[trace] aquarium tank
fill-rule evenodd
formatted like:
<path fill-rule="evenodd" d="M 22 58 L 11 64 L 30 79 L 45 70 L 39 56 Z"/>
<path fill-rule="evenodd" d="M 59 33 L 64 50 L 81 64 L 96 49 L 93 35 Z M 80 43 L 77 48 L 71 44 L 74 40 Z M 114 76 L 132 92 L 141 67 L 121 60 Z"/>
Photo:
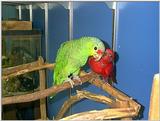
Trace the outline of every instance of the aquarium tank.
<path fill-rule="evenodd" d="M 2 69 L 16 66 L 36 61 L 41 54 L 41 35 L 40 31 L 36 30 L 5 30 L 7 31 L 2 31 Z M 23 93 L 30 91 L 33 91 L 38 85 L 38 73 L 36 72 L 32 72 L 30 73 L 24 74 L 4 81 L 3 79 L 2 82 L 2 88 L 3 88 L 2 92 L 2 96 L 8 96 L 15 95 Z"/>

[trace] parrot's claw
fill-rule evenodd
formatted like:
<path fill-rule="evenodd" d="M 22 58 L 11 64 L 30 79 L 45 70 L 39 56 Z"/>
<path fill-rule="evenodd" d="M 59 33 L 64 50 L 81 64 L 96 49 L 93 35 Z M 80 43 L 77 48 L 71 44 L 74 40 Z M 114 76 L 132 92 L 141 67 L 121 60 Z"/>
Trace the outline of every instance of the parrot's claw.
<path fill-rule="evenodd" d="M 70 80 L 69 82 L 71 86 L 72 89 L 74 84 L 73 80 Z"/>
<path fill-rule="evenodd" d="M 72 79 L 68 78 L 69 79 L 65 80 L 65 82 L 69 82 L 71 86 L 72 89 L 74 84 L 74 83 Z"/>
<path fill-rule="evenodd" d="M 76 76 L 73 76 L 74 81 L 75 80 L 77 80 L 81 83 L 79 84 L 82 85 L 82 81 L 81 81 L 80 77 L 75 75 Z"/>

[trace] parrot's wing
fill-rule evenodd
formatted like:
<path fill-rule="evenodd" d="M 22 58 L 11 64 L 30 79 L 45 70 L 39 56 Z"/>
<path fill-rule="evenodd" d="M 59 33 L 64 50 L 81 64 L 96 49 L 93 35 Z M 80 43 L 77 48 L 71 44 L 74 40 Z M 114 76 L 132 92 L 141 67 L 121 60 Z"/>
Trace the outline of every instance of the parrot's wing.
<path fill-rule="evenodd" d="M 54 77 L 54 82 L 55 84 L 59 84 L 64 83 L 62 82 L 68 78 L 68 75 L 72 74 L 76 76 L 79 72 L 81 66 L 82 67 L 86 63 L 88 58 L 88 54 L 86 53 L 89 53 L 85 51 L 87 51 L 84 45 L 86 44 L 81 44 L 81 42 L 79 41 L 71 40 L 69 41 L 68 41 L 62 44 L 57 53 L 57 55 L 55 67 L 54 74 L 55 72 Z"/>
<path fill-rule="evenodd" d="M 67 42 L 64 42 L 64 44 L 63 42 L 57 52 L 56 63 L 60 61 L 65 58 L 66 54 L 67 48 L 66 49 Z"/>
<path fill-rule="evenodd" d="M 56 62 L 54 72 L 54 84 L 62 84 L 64 80 L 66 80 L 71 73 L 73 73 L 79 69 L 79 68 L 76 63 L 78 59 L 76 59 L 76 55 L 75 53 L 77 48 L 75 47 L 79 45 L 74 45 L 74 42 L 72 41 L 66 41 L 68 42 L 64 42 L 59 49 L 57 53 Z"/>
<path fill-rule="evenodd" d="M 73 75 L 78 75 L 80 69 L 81 68 L 77 66 L 72 63 L 71 64 L 67 63 L 68 64 L 60 67 L 57 67 L 57 68 L 54 75 L 55 77 L 54 84 L 57 85 L 64 83 L 63 82 L 69 78 L 68 76 L 72 74 Z"/>
<path fill-rule="evenodd" d="M 65 59 L 66 53 L 66 47 L 65 49 L 66 42 L 64 42 L 64 44 L 63 42 L 57 52 L 57 55 L 55 63 L 54 72 L 54 77 L 53 78 L 55 86 L 56 85 L 61 82 L 58 82 L 62 80 L 59 80 L 59 76 L 61 72 L 61 71 L 63 68 L 63 66 L 64 68 L 67 63 L 67 60 Z"/>

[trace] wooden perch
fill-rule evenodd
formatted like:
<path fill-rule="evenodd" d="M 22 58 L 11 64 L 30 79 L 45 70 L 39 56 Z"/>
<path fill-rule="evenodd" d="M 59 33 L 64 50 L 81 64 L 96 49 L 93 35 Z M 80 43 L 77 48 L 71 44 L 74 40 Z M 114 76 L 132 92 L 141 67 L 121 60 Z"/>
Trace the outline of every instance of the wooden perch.
<path fill-rule="evenodd" d="M 13 68 L 14 67 L 8 68 L 3 70 L 2 75 L 3 73 L 2 80 L 8 80 L 6 79 L 10 78 L 20 75 L 31 72 L 42 69 L 54 67 L 54 64 L 46 64 L 48 63 L 39 64 L 38 60 L 37 62 L 30 63 L 28 64 L 24 64 L 23 66 L 21 65 L 22 66 L 17 66 Z"/>
<path fill-rule="evenodd" d="M 64 84 L 56 86 L 51 87 L 47 89 L 41 91 L 35 92 L 31 94 L 21 95 L 17 96 L 7 97 L 2 98 L 2 105 L 9 104 L 19 103 L 26 102 L 34 101 L 40 99 L 41 99 L 53 94 L 54 93 L 58 93 L 69 88 L 71 88 L 71 86 L 69 82 L 65 82 Z M 88 82 L 86 81 L 92 80 L 97 77 L 97 74 L 96 74 L 92 72 L 90 73 L 89 73 L 81 77 L 80 76 L 82 83 Z M 79 83 L 79 81 L 78 80 L 74 80 L 75 85 L 78 85 Z"/>
<path fill-rule="evenodd" d="M 67 110 L 70 109 L 68 108 L 72 106 L 71 105 L 75 103 L 76 102 L 77 102 L 82 99 L 84 98 L 82 94 L 76 94 L 78 95 L 70 96 L 70 98 L 66 101 L 65 101 L 58 113 L 55 119 L 57 120 L 62 118 Z"/>
<path fill-rule="evenodd" d="M 97 94 L 92 93 L 88 91 L 77 91 L 77 94 L 79 94 L 83 95 L 83 97 L 88 99 L 93 100 L 97 102 L 100 102 L 111 106 L 114 102 L 115 103 L 116 102 L 111 99 L 105 96 Z"/>
<path fill-rule="evenodd" d="M 46 81 L 45 70 L 44 69 L 42 70 L 43 69 L 39 70 L 39 83 L 40 87 L 39 85 L 41 91 L 45 90 L 46 86 Z M 47 118 L 46 103 L 46 98 L 42 98 L 44 99 L 40 99 L 40 112 L 41 118 L 42 120 L 46 120 Z M 42 65 L 44 62 L 43 58 L 39 58 L 39 65 Z"/>
<path fill-rule="evenodd" d="M 97 78 L 93 80 L 89 80 L 90 83 L 94 85 L 103 90 L 112 96 L 116 99 L 118 100 L 116 102 L 118 103 L 114 103 L 116 104 L 111 106 L 114 107 L 119 107 L 121 105 L 129 105 L 133 107 L 134 107 L 135 111 L 137 111 L 137 116 L 140 109 L 141 105 L 140 107 L 140 104 L 139 104 L 132 99 L 133 98 L 126 95 L 122 92 L 115 88 L 109 84 L 105 82 L 104 81 L 99 79 L 100 78 Z M 83 71 L 83 74 L 87 73 Z M 128 103 L 130 104 L 127 104 Z"/>
<path fill-rule="evenodd" d="M 2 75 L 6 76 L 12 73 L 19 72 L 17 71 L 23 70 L 27 68 L 34 67 L 34 66 L 38 66 L 39 65 L 39 61 L 34 61 L 36 62 L 33 62 L 25 64 L 12 67 L 7 68 L 3 68 L 2 71 Z"/>
<path fill-rule="evenodd" d="M 107 97 L 101 95 L 97 95 L 89 92 L 87 91 L 77 91 L 77 95 L 73 96 L 71 96 L 71 98 L 66 101 L 65 102 L 61 108 L 57 116 L 56 117 L 56 121 L 57 119 L 68 120 L 73 120 L 80 119 L 87 120 L 103 119 L 120 118 L 127 119 L 131 120 L 131 117 L 136 116 L 137 116 L 140 108 L 140 105 L 133 100 L 129 97 L 113 87 L 107 83 L 97 78 L 94 80 L 90 80 L 88 81 L 96 86 L 101 88 L 108 93 L 113 96 L 115 100 L 113 100 Z M 82 99 L 85 98 L 99 102 L 109 105 L 111 107 L 113 107 L 113 110 L 109 109 L 104 110 L 100 111 L 93 111 L 86 112 L 75 114 L 74 115 L 63 118 L 61 117 L 63 117 L 65 113 L 72 104 Z M 127 110 L 123 112 L 116 112 L 120 110 L 121 109 L 133 109 L 131 110 Z M 96 115 L 97 113 L 100 114 L 96 116 L 92 116 L 92 115 Z M 105 115 L 103 111 L 105 111 L 106 114 Z M 106 112 L 110 111 L 109 112 L 109 113 Z M 94 114 L 92 113 L 94 112 Z"/>
<path fill-rule="evenodd" d="M 140 104 L 139 104 L 133 100 L 131 99 L 133 98 L 129 97 L 117 89 L 113 87 L 109 84 L 105 82 L 104 81 L 97 78 L 94 80 L 90 80 L 89 82 L 94 85 L 102 89 L 106 92 L 114 97 L 120 101 L 125 101 L 129 102 L 129 105 L 134 108 L 134 111 L 135 109 L 137 116 L 140 109 L 141 105 L 140 107 Z"/>
<path fill-rule="evenodd" d="M 113 109 L 109 109 L 99 110 L 95 110 L 84 112 L 71 115 L 61 119 L 62 120 L 98 120 L 113 119 L 120 118 L 131 117 L 135 116 L 135 113 L 133 108 L 119 108 L 115 109 L 115 108 Z"/>
<path fill-rule="evenodd" d="M 81 70 L 80 75 L 80 76 L 82 83 L 84 83 L 88 81 L 92 84 L 102 89 L 113 97 L 113 99 L 111 99 L 105 96 L 94 94 L 90 92 L 86 91 L 77 91 L 77 95 L 73 96 L 72 96 L 66 101 L 65 102 L 61 108 L 56 118 L 57 119 L 67 120 L 86 119 L 92 120 L 99 119 L 110 119 L 121 118 L 126 119 L 130 118 L 134 116 L 137 116 L 140 109 L 140 105 L 136 102 L 130 97 L 129 97 L 120 91 L 102 80 L 100 80 L 98 75 L 93 72 L 87 73 Z M 10 104 L 27 102 L 34 101 L 40 99 L 41 108 L 41 119 L 47 119 L 46 114 L 45 105 L 46 101 L 45 98 L 50 95 L 58 93 L 69 88 L 71 88 L 70 82 L 66 82 L 61 85 L 54 86 L 47 89 L 45 89 L 45 73 L 44 69 L 52 69 L 54 68 L 54 64 L 50 64 L 44 63 L 43 58 L 40 57 L 38 61 L 14 67 L 11 67 L 3 70 L 2 75 L 3 73 L 2 79 L 5 80 L 16 76 L 34 71 L 39 71 L 40 81 L 40 91 L 35 92 L 30 94 L 26 94 L 9 97 L 3 97 L 2 100 L 2 105 Z M 108 105 L 114 109 L 95 110 L 76 114 L 63 118 L 62 118 L 65 113 L 69 108 L 71 105 L 80 100 L 84 98 L 89 99 L 94 101 L 103 103 Z M 75 85 L 79 85 L 79 81 L 78 80 L 74 80 Z"/>
<path fill-rule="evenodd" d="M 80 101 L 81 99 L 85 98 L 96 101 L 96 102 L 100 102 L 111 106 L 114 102 L 115 103 L 116 102 L 111 99 L 105 96 L 101 95 L 97 95 L 87 91 L 77 91 L 77 95 L 72 96 L 66 101 L 65 101 L 57 115 L 55 119 L 57 120 L 62 118 L 67 110 L 68 110 L 70 106 L 76 102 Z"/>

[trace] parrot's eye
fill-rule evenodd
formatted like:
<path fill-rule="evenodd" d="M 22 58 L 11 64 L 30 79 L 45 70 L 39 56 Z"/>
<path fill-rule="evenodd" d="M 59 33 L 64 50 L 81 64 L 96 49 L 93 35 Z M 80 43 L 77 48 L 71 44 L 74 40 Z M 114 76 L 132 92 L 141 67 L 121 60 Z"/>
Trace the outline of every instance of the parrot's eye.
<path fill-rule="evenodd" d="M 97 47 L 94 47 L 94 50 L 97 50 Z"/>

